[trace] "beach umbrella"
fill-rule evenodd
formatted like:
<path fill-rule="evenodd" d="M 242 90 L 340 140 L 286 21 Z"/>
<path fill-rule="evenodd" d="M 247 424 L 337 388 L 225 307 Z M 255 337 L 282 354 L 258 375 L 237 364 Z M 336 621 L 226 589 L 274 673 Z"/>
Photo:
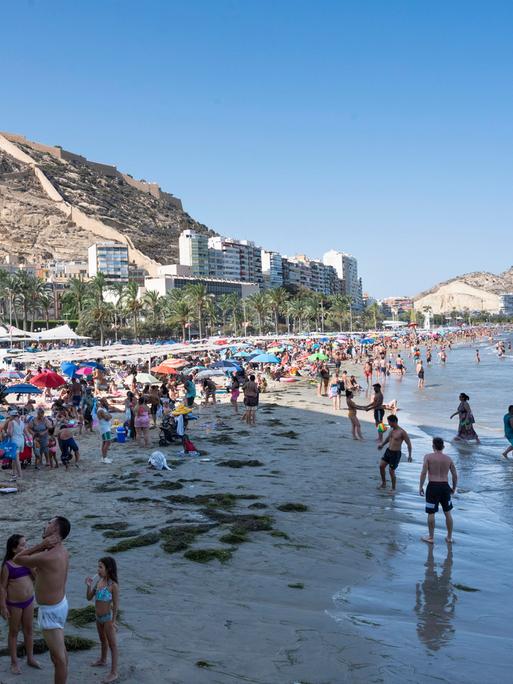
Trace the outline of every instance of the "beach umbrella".
<path fill-rule="evenodd" d="M 330 358 L 326 355 L 322 353 L 317 352 L 307 357 L 309 361 L 314 361 L 318 360 L 325 361 L 329 359 Z"/>
<path fill-rule="evenodd" d="M 97 362 L 91 361 L 87 361 L 89 362 L 84 362 L 80 363 L 80 367 L 83 367 L 96 368 L 102 371 L 106 370 L 105 366 Z"/>
<path fill-rule="evenodd" d="M 60 365 L 61 372 L 65 375 L 71 378 L 74 376 L 77 371 L 79 367 L 75 364 L 71 362 L 64 361 Z"/>
<path fill-rule="evenodd" d="M 372 338 L 365 338 L 359 341 L 361 342 L 359 343 L 364 344 L 370 344 L 374 343 L 375 340 Z"/>
<path fill-rule="evenodd" d="M 60 375 L 54 371 L 46 370 L 38 374 L 37 374 L 31 378 L 31 382 L 35 385 L 41 388 L 49 388 L 54 389 L 66 384 L 66 380 Z"/>
<path fill-rule="evenodd" d="M 17 371 L 13 369 L 2 369 L 0 372 L 0 379 L 5 380 L 22 379 L 24 376 L 24 374 Z"/>
<path fill-rule="evenodd" d="M 240 365 L 236 362 L 228 360 L 223 360 L 221 361 L 217 361 L 210 365 L 210 368 L 219 369 L 226 369 L 239 370 L 241 369 Z"/>
<path fill-rule="evenodd" d="M 225 372 L 219 369 L 208 369 L 201 371 L 196 375 L 194 379 L 195 381 L 213 377 L 224 377 L 226 376 Z"/>
<path fill-rule="evenodd" d="M 77 375 L 88 376 L 93 374 L 93 368 L 89 366 L 85 366 L 77 369 L 76 374 Z"/>
<path fill-rule="evenodd" d="M 258 354 L 251 359 L 251 363 L 280 363 L 280 359 L 272 354 L 266 353 Z"/>
<path fill-rule="evenodd" d="M 145 384 L 158 384 L 160 381 L 154 376 L 148 373 L 141 372 L 136 375 L 136 380 L 138 383 Z"/>
<path fill-rule="evenodd" d="M 179 372 L 174 368 L 161 364 L 159 365 L 151 368 L 151 371 L 155 373 L 165 374 L 170 375 L 176 374 Z"/>
<path fill-rule="evenodd" d="M 234 354 L 234 357 L 239 358 L 246 358 L 252 356 L 253 354 L 243 351 L 241 351 Z"/>
<path fill-rule="evenodd" d="M 42 390 L 35 386 L 29 383 L 19 383 L 21 384 L 12 385 L 6 388 L 4 394 L 42 394 Z"/>
<path fill-rule="evenodd" d="M 174 368 L 179 368 L 183 367 L 187 365 L 187 363 L 185 360 L 176 358 L 171 358 L 163 361 L 160 365 L 162 366 L 166 366 Z"/>
<path fill-rule="evenodd" d="M 267 352 L 272 353 L 282 352 L 284 351 L 284 347 L 273 346 L 273 347 L 268 348 Z"/>

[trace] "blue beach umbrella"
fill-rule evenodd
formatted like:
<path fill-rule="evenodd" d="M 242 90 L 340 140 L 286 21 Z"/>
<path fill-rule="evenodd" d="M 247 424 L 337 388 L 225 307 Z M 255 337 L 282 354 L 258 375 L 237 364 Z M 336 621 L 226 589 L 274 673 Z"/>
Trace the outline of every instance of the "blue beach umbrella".
<path fill-rule="evenodd" d="M 42 390 L 35 386 L 29 383 L 19 383 L 21 384 L 12 385 L 6 388 L 5 394 L 42 394 Z"/>
<path fill-rule="evenodd" d="M 370 344 L 374 343 L 375 340 L 372 338 L 365 338 L 360 341 L 361 344 Z"/>
<path fill-rule="evenodd" d="M 102 371 L 104 371 L 107 369 L 103 365 L 93 361 L 89 362 L 88 360 L 88 362 L 84 362 L 80 363 L 80 368 L 88 367 L 93 368 L 97 368 Z"/>
<path fill-rule="evenodd" d="M 217 369 L 223 369 L 240 370 L 240 364 L 234 361 L 228 360 L 221 360 L 217 361 L 210 365 L 210 368 Z"/>
<path fill-rule="evenodd" d="M 261 353 L 257 355 L 251 359 L 251 363 L 280 363 L 280 359 L 272 354 Z"/>
<path fill-rule="evenodd" d="M 78 369 L 77 365 L 71 362 L 63 362 L 60 364 L 60 368 L 63 374 L 71 378 L 73 377 Z"/>

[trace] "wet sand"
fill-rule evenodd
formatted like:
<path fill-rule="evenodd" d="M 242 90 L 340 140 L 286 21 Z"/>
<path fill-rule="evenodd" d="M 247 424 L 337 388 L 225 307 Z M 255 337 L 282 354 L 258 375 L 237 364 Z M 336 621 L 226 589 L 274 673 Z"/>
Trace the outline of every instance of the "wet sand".
<path fill-rule="evenodd" d="M 27 474 L 22 493 L 4 496 L 4 538 L 15 532 L 26 533 L 31 542 L 39 539 L 44 521 L 56 513 L 71 518 L 69 598 L 71 608 L 86 607 L 84 577 L 95 572 L 96 560 L 121 539 L 109 539 L 93 525 L 120 522 L 141 533 L 159 533 L 154 544 L 114 554 L 119 566 L 122 614 L 119 631 L 120 681 L 190 683 L 253 682 L 261 684 L 418 681 L 483 682 L 508 681 L 512 658 L 507 627 L 511 622 L 508 605 L 503 605 L 511 557 L 503 524 L 498 520 L 487 537 L 469 499 L 455 515 L 457 544 L 445 575 L 440 567 L 446 556 L 446 544 L 436 543 L 433 564 L 429 565 L 428 550 L 419 540 L 426 524 L 421 498 L 414 492 L 420 467 L 420 454 L 412 464 L 402 463 L 398 471 L 399 493 L 394 497 L 376 490 L 378 457 L 373 426 L 364 423 L 365 443 L 353 442 L 344 410 L 334 414 L 329 399 L 317 399 L 314 387 L 304 381 L 291 386 L 278 385 L 262 397 L 254 430 L 233 417 L 229 405 L 198 409 L 199 420 L 191 424 L 191 439 L 210 461 L 178 457 L 179 445 L 161 449 L 177 464 L 165 474 L 148 470 L 145 464 L 149 451 L 130 444 L 112 446 L 113 466 L 99 465 L 99 435 L 80 438 L 84 468 Z M 174 533 L 162 529 L 200 523 L 212 526 L 193 540 L 189 548 L 234 550 L 230 560 L 198 563 L 184 557 L 184 550 L 169 554 L 162 548 Z M 245 544 L 220 542 L 234 524 L 218 515 L 269 515 L 272 530 L 248 531 Z M 88 667 L 98 651 L 70 653 L 70 682 L 99 682 L 103 674 Z M 208 495 L 219 493 L 259 497 L 237 500 L 232 508 L 212 507 L 166 497 Z M 43 655 L 44 674 L 24 669 L 23 682 L 50 682 L 51 670 L 48 655 Z M 234 468 L 217 465 L 229 459 L 258 459 L 262 466 Z M 68 625 L 66 633 L 96 639 L 95 625 L 79 628 Z M 22 679 L 8 674 L 8 658 L 0 658 L 0 682 L 7 684 Z M 291 502 L 308 506 L 307 512 L 281 511 L 276 507 Z M 165 482 L 176 482 L 180 489 L 151 488 Z M 424 435 L 419 431 L 413 443 L 422 451 Z M 6 630 L 2 623 L 1 638 L 5 642 Z M 455 609 L 447 608 L 455 596 Z"/>

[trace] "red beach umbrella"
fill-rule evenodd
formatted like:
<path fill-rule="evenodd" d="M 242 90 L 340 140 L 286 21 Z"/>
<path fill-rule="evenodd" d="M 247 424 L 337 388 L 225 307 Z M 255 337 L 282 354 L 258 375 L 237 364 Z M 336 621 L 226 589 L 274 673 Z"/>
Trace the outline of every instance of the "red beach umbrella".
<path fill-rule="evenodd" d="M 165 364 L 161 364 L 159 365 L 151 368 L 151 371 L 157 373 L 171 375 L 179 373 L 176 369 L 170 366 L 166 366 Z"/>
<path fill-rule="evenodd" d="M 66 384 L 66 380 L 56 372 L 47 370 L 36 375 L 31 378 L 31 383 L 41 388 L 50 388 L 54 389 Z"/>

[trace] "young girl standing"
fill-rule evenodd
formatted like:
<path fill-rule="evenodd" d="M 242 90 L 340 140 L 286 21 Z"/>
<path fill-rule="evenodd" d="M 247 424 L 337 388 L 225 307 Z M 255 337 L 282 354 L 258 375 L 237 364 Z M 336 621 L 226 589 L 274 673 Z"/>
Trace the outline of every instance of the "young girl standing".
<path fill-rule="evenodd" d="M 116 560 L 111 557 L 102 557 L 98 563 L 98 581 L 94 584 L 94 578 L 86 577 L 87 590 L 86 595 L 88 600 L 95 598 L 96 623 L 101 646 L 101 654 L 99 659 L 92 664 L 93 667 L 104 667 L 107 663 L 108 650 L 111 650 L 111 670 L 109 675 L 102 680 L 105 683 L 115 682 L 118 678 L 118 652 L 116 636 L 116 620 L 118 611 L 119 593 Z"/>
<path fill-rule="evenodd" d="M 17 659 L 17 638 L 20 627 L 23 631 L 25 648 L 27 655 L 27 664 L 32 667 L 40 669 L 40 664 L 33 658 L 33 634 L 32 629 L 34 610 L 34 600 L 33 577 L 29 569 L 13 563 L 14 556 L 26 547 L 26 540 L 23 535 L 15 534 L 8 537 L 5 554 L 0 573 L 0 611 L 3 618 L 7 620 L 9 625 L 8 640 L 8 646 L 11 659 L 11 673 L 16 674 L 22 674 Z"/>

